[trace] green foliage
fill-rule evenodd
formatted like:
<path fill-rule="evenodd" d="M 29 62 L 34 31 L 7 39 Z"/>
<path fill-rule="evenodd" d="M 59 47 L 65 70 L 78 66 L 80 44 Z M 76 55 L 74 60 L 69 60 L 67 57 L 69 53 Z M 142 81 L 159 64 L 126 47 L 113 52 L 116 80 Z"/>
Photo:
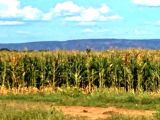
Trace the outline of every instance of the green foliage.
<path fill-rule="evenodd" d="M 8 88 L 19 87 L 27 87 L 31 86 L 39 88 L 46 86 L 60 87 L 64 86 L 69 87 L 84 88 L 90 91 L 94 88 L 107 88 L 114 87 L 119 89 L 123 88 L 124 90 L 129 91 L 133 89 L 135 91 L 153 91 L 159 89 L 160 75 L 160 50 L 143 50 L 134 49 L 130 50 L 111 50 L 98 52 L 94 51 L 87 52 L 71 51 L 60 51 L 32 52 L 6 52 L 0 52 L 0 85 Z"/>
<path fill-rule="evenodd" d="M 72 118 L 68 116 L 65 116 L 62 112 L 58 111 L 54 108 L 52 108 L 49 110 L 33 109 L 24 110 L 19 108 L 13 109 L 15 108 L 10 107 L 6 107 L 6 106 L 2 104 L 0 107 L 0 120 L 81 120 L 83 119 L 76 117 L 78 118 Z"/>

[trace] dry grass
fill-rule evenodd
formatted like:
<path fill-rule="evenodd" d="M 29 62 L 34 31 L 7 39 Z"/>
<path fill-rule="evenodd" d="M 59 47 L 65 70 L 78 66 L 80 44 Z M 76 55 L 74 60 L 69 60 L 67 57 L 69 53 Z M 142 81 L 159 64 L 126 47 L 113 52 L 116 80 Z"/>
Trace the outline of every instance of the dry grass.
<path fill-rule="evenodd" d="M 29 88 L 25 87 L 21 87 L 17 88 L 8 89 L 5 87 L 0 87 L 0 95 L 6 95 L 10 94 L 17 95 L 17 94 L 21 95 L 34 94 L 39 93 L 43 93 L 47 94 L 54 93 L 55 92 L 55 88 L 51 87 L 42 87 L 39 89 L 38 89 L 35 87 L 27 87 Z"/>

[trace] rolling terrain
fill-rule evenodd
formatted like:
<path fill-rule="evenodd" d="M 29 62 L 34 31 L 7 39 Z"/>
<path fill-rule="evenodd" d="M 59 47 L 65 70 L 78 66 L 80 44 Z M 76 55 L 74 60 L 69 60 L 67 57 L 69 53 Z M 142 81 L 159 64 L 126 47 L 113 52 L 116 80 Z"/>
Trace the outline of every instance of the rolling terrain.
<path fill-rule="evenodd" d="M 160 40 L 156 39 L 150 39 L 140 40 L 132 39 L 134 40 L 122 39 L 80 39 L 82 40 L 77 40 L 59 41 L 43 41 L 37 42 L 19 43 L 14 43 L 0 44 L 0 49 L 5 48 L 12 50 L 25 50 L 23 49 L 32 50 L 54 50 L 58 49 L 71 50 L 84 50 L 88 48 L 88 49 L 99 50 L 103 50 L 111 48 L 119 48 L 123 49 L 130 48 L 137 48 L 154 49 L 160 49 Z"/>

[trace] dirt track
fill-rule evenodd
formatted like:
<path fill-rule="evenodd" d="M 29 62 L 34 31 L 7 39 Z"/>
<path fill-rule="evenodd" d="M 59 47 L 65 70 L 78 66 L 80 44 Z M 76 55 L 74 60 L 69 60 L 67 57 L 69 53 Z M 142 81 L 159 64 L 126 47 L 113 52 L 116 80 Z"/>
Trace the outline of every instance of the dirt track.
<path fill-rule="evenodd" d="M 153 112 L 154 113 L 153 111 L 139 110 L 134 110 L 124 109 L 112 107 L 104 108 L 94 107 L 90 107 L 74 106 L 60 106 L 58 107 L 65 115 L 69 115 L 74 117 L 77 116 L 82 116 L 87 118 L 87 120 L 96 120 L 100 118 L 103 119 L 108 117 L 112 114 L 120 114 L 132 116 L 152 116 Z"/>

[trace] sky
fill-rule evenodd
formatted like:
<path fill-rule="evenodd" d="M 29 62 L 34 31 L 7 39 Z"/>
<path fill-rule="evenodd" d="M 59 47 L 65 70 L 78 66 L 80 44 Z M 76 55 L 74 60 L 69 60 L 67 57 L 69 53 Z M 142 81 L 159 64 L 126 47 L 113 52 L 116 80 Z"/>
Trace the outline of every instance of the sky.
<path fill-rule="evenodd" d="M 160 0 L 0 0 L 0 43 L 20 43 L 38 41 L 58 41 L 78 39 L 99 38 L 108 38 L 131 39 L 160 39 Z"/>

